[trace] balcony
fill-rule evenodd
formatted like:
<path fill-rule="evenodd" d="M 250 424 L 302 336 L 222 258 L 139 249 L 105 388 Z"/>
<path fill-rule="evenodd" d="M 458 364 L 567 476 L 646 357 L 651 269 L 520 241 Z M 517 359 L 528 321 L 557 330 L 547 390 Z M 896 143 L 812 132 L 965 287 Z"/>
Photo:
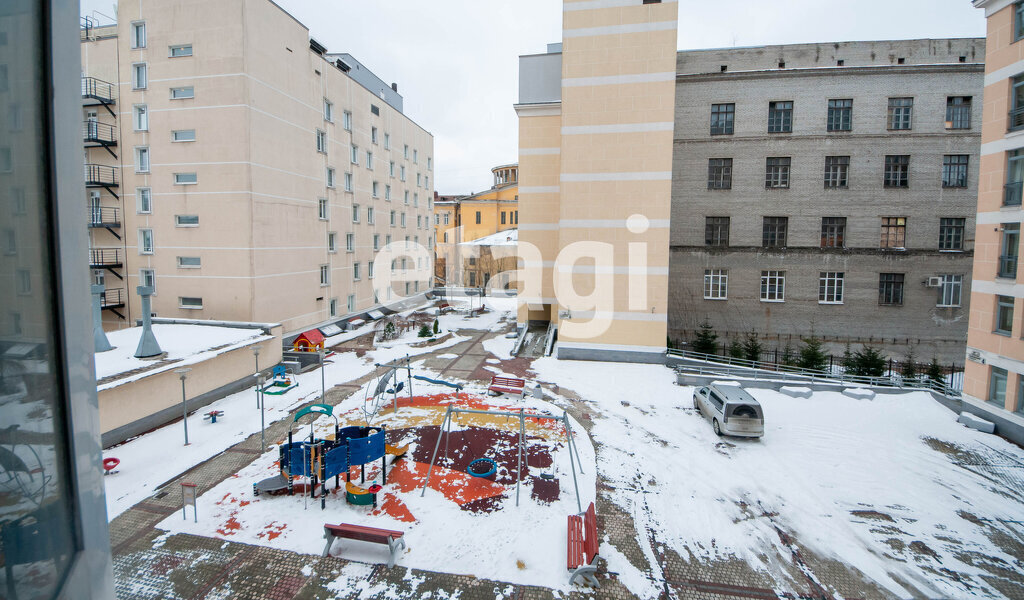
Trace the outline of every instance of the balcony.
<path fill-rule="evenodd" d="M 109 310 L 123 319 L 125 318 L 118 309 L 125 307 L 124 294 L 124 290 L 119 288 L 117 289 L 109 289 L 104 291 L 101 296 L 101 309 L 105 310 Z"/>
<path fill-rule="evenodd" d="M 121 222 L 119 216 L 119 209 L 111 207 L 102 207 L 91 205 L 88 208 L 89 217 L 88 228 L 105 228 L 120 241 L 121 237 L 114 229 L 121 229 Z"/>
<path fill-rule="evenodd" d="M 85 147 L 101 147 L 105 149 L 116 159 L 117 157 L 111 148 L 117 146 L 117 129 L 115 126 L 91 120 L 83 121 L 83 139 Z"/>
<path fill-rule="evenodd" d="M 116 103 L 116 86 L 108 82 L 92 77 L 83 77 L 81 79 L 83 106 L 93 106 L 100 105 L 107 109 L 111 116 L 117 118 L 111 107 Z"/>
<path fill-rule="evenodd" d="M 1011 182 L 1004 185 L 1004 193 L 1003 206 L 1021 206 L 1022 202 L 1022 196 L 1024 196 L 1024 182 Z"/>
<path fill-rule="evenodd" d="M 119 185 L 117 173 L 117 169 L 113 166 L 89 163 L 84 164 L 84 173 L 85 183 L 87 188 L 104 188 L 116 198 L 120 199 L 115 190 Z"/>
<path fill-rule="evenodd" d="M 997 276 L 1003 278 L 1016 279 L 1018 256 L 1013 256 L 1003 255 L 999 257 L 998 270 Z"/>
<path fill-rule="evenodd" d="M 118 248 L 104 248 L 100 249 L 90 249 L 90 268 L 95 269 L 108 269 L 122 267 L 123 263 L 121 255 L 121 250 Z"/>

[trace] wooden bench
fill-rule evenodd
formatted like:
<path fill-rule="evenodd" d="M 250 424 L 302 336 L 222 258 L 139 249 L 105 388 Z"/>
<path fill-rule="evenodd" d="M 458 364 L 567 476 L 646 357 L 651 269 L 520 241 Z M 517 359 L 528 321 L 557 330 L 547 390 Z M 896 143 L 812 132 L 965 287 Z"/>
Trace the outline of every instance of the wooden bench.
<path fill-rule="evenodd" d="M 579 515 L 569 515 L 568 519 L 567 556 L 567 568 L 572 572 L 569 581 L 570 585 L 574 585 L 576 578 L 582 578 L 585 584 L 596 587 L 600 586 L 596 576 L 598 553 L 598 537 L 595 505 L 592 501 L 587 510 Z"/>
<path fill-rule="evenodd" d="M 340 524 L 336 525 L 324 524 L 324 537 L 327 541 L 322 556 L 327 557 L 335 538 L 339 538 L 376 543 L 387 544 L 390 552 L 388 567 L 393 567 L 396 560 L 396 555 L 399 549 L 405 549 L 404 532 L 349 524 Z"/>
<path fill-rule="evenodd" d="M 495 375 L 492 378 L 488 391 L 496 395 L 504 393 L 523 395 L 526 383 L 524 379 Z"/>

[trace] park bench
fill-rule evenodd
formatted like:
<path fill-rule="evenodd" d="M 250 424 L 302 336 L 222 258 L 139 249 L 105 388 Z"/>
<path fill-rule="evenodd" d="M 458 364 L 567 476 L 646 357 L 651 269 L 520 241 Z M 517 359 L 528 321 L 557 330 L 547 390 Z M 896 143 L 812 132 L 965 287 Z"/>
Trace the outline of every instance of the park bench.
<path fill-rule="evenodd" d="M 582 515 L 568 515 L 567 560 L 567 569 L 572 571 L 569 582 L 572 586 L 577 578 L 582 578 L 584 583 L 596 587 L 600 585 L 595 576 L 597 567 L 598 551 L 598 537 L 595 505 L 592 501 L 587 509 Z"/>
<path fill-rule="evenodd" d="M 327 557 L 335 538 L 339 538 L 376 543 L 387 544 L 390 552 L 388 567 L 393 567 L 396 560 L 396 555 L 400 547 L 403 551 L 406 547 L 403 537 L 405 532 L 348 524 L 340 524 L 336 525 L 324 524 L 324 537 L 327 541 L 322 556 Z"/>
<path fill-rule="evenodd" d="M 488 391 L 495 395 L 498 395 L 503 393 L 523 395 L 526 382 L 521 378 L 509 377 L 505 375 L 495 375 L 492 378 Z"/>

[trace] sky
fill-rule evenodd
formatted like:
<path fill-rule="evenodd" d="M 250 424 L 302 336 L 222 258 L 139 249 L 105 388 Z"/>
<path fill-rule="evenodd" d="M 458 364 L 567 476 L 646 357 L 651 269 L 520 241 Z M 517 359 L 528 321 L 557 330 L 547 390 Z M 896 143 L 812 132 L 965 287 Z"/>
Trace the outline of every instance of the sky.
<path fill-rule="evenodd" d="M 440 194 L 467 194 L 491 187 L 490 167 L 517 162 L 518 121 L 512 107 L 518 96 L 518 55 L 544 53 L 547 43 L 561 41 L 561 2 L 557 0 L 275 0 L 281 6 L 309 28 L 312 36 L 333 52 L 349 52 L 385 81 L 398 83 L 407 116 L 434 135 L 435 187 Z M 731 0 L 679 0 L 679 49 L 689 49 L 813 42 L 985 36 L 984 11 L 972 7 L 970 0 Z M 81 0 L 83 15 L 95 11 L 114 16 L 113 0 Z"/>

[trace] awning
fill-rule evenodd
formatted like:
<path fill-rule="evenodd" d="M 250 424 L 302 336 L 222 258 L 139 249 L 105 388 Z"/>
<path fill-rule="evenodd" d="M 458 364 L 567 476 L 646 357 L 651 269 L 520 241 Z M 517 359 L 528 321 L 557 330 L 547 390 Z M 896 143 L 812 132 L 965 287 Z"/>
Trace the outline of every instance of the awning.
<path fill-rule="evenodd" d="M 370 318 L 374 320 L 378 320 L 384 318 L 384 314 L 381 312 L 377 310 L 372 310 L 367 313 Z"/>

